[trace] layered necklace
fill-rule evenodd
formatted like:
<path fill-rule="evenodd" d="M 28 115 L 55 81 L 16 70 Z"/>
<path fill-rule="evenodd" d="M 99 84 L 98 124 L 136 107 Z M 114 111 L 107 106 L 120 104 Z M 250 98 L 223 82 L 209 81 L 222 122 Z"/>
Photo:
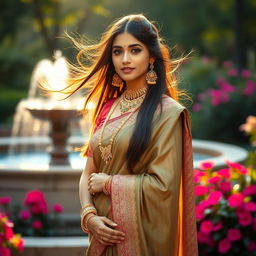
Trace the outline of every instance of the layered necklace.
<path fill-rule="evenodd" d="M 121 96 L 119 101 L 118 99 L 114 104 L 112 109 L 108 114 L 104 122 L 100 133 L 99 140 L 99 148 L 101 152 L 101 156 L 105 163 L 107 164 L 112 158 L 112 145 L 114 140 L 116 136 L 119 131 L 129 119 L 136 110 L 139 105 L 141 104 L 144 99 L 146 94 L 147 88 L 144 88 L 137 91 L 126 90 Z M 121 113 L 127 112 L 129 110 L 133 108 L 134 108 L 121 123 L 116 129 L 112 135 L 108 144 L 104 146 L 102 144 L 103 132 L 105 128 L 107 122 L 114 111 L 119 104 Z"/>
<path fill-rule="evenodd" d="M 122 114 L 130 110 L 131 109 L 136 107 L 141 104 L 145 97 L 145 95 L 147 91 L 147 87 L 145 87 L 135 91 L 133 90 L 127 90 L 121 95 L 120 106 L 120 110 Z"/>

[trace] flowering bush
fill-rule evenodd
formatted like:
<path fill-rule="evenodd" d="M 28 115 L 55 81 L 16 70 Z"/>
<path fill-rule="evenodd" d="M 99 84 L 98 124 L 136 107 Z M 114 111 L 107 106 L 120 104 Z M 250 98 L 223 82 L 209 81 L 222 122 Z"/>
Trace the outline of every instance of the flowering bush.
<path fill-rule="evenodd" d="M 15 253 L 22 252 L 23 250 L 23 245 L 24 243 L 21 237 L 22 236 L 18 234 L 14 234 L 13 229 L 13 223 L 9 220 L 7 216 L 1 212 L 0 213 L 0 255 L 3 256 L 10 256 L 14 254 Z"/>
<path fill-rule="evenodd" d="M 0 197 L 0 203 L 5 211 L 15 223 L 15 231 L 22 233 L 23 235 L 32 236 L 47 236 L 54 235 L 54 228 L 58 223 L 58 215 L 63 212 L 63 207 L 59 204 L 54 204 L 52 207 L 53 212 L 49 214 L 48 205 L 43 192 L 39 190 L 32 190 L 27 193 L 24 200 L 24 204 L 25 208 L 21 208 L 20 206 L 16 206 L 11 212 L 10 207 L 10 203 L 11 199 L 8 197 Z"/>
<path fill-rule="evenodd" d="M 251 179 L 251 175 L 252 169 L 246 167 L 240 164 L 226 161 L 227 168 L 217 170 L 213 170 L 214 166 L 214 162 L 203 162 L 198 170 L 194 170 L 194 180 L 196 184 L 195 188 L 196 202 L 196 215 L 198 227 L 198 238 L 200 255 L 214 256 L 219 255 L 237 255 L 244 256 L 251 255 L 256 255 L 256 186 Z"/>
<path fill-rule="evenodd" d="M 256 73 L 246 69 L 242 69 L 240 75 L 232 62 L 226 61 L 220 65 L 214 59 L 204 58 L 195 58 L 186 65 L 185 66 L 182 74 L 185 81 L 190 81 L 191 85 L 183 85 L 183 87 L 188 88 L 190 93 L 192 94 L 193 104 L 191 108 L 192 112 L 192 130 L 194 137 L 205 139 L 217 139 L 223 141 L 241 142 L 245 140 L 242 132 L 237 129 L 247 116 L 255 114 L 256 96 Z"/>

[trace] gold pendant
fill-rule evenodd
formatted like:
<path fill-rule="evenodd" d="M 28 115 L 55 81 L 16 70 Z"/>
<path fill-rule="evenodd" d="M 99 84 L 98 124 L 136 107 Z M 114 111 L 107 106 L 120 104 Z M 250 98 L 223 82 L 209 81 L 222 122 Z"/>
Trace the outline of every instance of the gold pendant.
<path fill-rule="evenodd" d="M 101 156 L 103 160 L 107 163 L 108 163 L 108 161 L 112 159 L 111 146 L 111 144 L 105 147 L 101 146 L 99 147 L 101 152 Z"/>

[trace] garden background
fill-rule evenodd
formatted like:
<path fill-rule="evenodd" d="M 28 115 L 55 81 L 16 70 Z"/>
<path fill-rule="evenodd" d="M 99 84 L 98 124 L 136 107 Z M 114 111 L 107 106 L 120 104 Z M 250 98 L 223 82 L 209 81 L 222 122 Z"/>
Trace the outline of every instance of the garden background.
<path fill-rule="evenodd" d="M 180 82 L 180 87 L 186 90 L 192 101 L 184 102 L 191 112 L 193 137 L 197 139 L 214 140 L 238 145 L 250 151 L 252 157 L 243 164 L 248 168 L 255 168 L 255 156 L 253 152 L 255 148 L 252 143 L 255 139 L 255 129 L 250 131 L 251 137 L 239 128 L 245 122 L 247 117 L 256 115 L 256 8 L 256 0 L 210 0 L 206 1 L 192 0 L 99 0 L 1 0 L 0 7 L 0 136 L 9 136 L 16 107 L 20 100 L 27 97 L 32 72 L 37 62 L 45 58 L 52 59 L 55 50 L 60 49 L 65 57 L 75 63 L 76 51 L 69 40 L 63 37 L 65 31 L 73 36 L 84 35 L 93 41 L 99 39 L 101 34 L 113 20 L 124 15 L 134 13 L 143 13 L 151 20 L 155 20 L 161 34 L 170 48 L 172 59 L 188 53 L 192 50 L 191 57 L 177 72 Z M 234 168 L 242 175 L 250 173 L 241 171 L 241 166 L 229 166 L 230 170 Z M 255 202 L 255 193 L 250 200 Z M 207 240 L 204 244 L 212 244 Z M 211 166 L 205 170 L 211 170 Z"/>

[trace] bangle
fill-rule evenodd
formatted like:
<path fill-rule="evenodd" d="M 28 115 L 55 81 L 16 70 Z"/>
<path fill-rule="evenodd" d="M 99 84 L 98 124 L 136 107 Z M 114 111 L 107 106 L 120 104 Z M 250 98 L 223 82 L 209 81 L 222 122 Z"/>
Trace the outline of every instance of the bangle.
<path fill-rule="evenodd" d="M 97 216 L 93 213 L 89 214 L 88 214 L 82 218 L 81 219 L 81 228 L 84 232 L 89 233 L 90 233 L 90 232 L 87 226 L 88 222 L 91 218 Z M 84 224 L 84 220 L 86 218 L 85 222 Z"/>
<path fill-rule="evenodd" d="M 111 186 L 112 176 L 110 176 L 105 182 L 103 188 L 103 193 L 107 195 L 110 195 L 111 191 Z"/>
<path fill-rule="evenodd" d="M 93 206 L 95 205 L 89 204 L 85 206 L 81 209 L 80 214 L 81 218 L 82 217 L 86 215 L 90 212 L 95 212 L 96 215 L 97 213 L 97 211 L 95 207 Z"/>

